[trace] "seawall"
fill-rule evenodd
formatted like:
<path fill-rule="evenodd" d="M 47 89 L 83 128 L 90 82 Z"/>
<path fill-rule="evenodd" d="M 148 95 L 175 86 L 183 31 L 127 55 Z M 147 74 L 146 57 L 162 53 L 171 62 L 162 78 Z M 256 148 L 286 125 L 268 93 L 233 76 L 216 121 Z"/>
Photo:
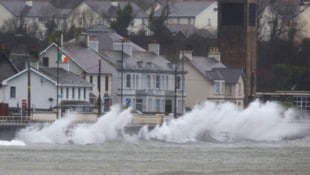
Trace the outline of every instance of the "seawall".
<path fill-rule="evenodd" d="M 0 123 L 0 140 L 11 140 L 15 138 L 17 132 L 26 127 L 27 126 L 32 125 L 28 123 L 29 124 L 9 125 L 1 125 Z M 125 133 L 130 134 L 138 134 L 140 130 L 144 125 L 130 125 L 125 127 Z M 148 126 L 149 131 L 150 130 L 154 128 L 154 126 Z"/>
<path fill-rule="evenodd" d="M 6 126 L 0 125 L 0 140 L 10 140 L 14 139 L 17 132 L 25 127 L 25 125 L 20 125 L 10 126 L 4 125 Z"/>

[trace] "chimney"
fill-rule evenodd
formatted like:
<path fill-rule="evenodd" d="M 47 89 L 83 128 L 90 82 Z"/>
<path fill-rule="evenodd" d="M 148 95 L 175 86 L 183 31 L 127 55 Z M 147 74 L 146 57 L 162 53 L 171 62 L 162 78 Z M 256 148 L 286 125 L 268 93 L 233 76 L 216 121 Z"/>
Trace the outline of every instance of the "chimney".
<path fill-rule="evenodd" d="M 112 1 L 111 4 L 111 6 L 115 7 L 119 7 L 117 6 L 119 5 L 117 1 Z"/>
<path fill-rule="evenodd" d="M 94 35 L 89 35 L 89 37 L 87 39 L 87 47 L 94 50 L 94 51 L 99 52 L 99 43 L 96 36 Z"/>
<path fill-rule="evenodd" d="M 180 54 L 179 57 L 181 60 L 182 58 L 183 57 L 184 57 L 188 59 L 188 60 L 192 60 L 192 50 L 181 50 L 179 54 Z"/>
<path fill-rule="evenodd" d="M 113 43 L 113 50 L 118 51 L 122 51 L 123 48 L 123 52 L 130 56 L 132 56 L 133 52 L 133 47 L 131 43 L 124 39 L 123 41 L 118 41 Z"/>
<path fill-rule="evenodd" d="M 209 48 L 208 57 L 212 57 L 216 59 L 217 61 L 221 62 L 221 53 L 220 53 L 218 48 L 216 47 L 211 47 Z"/>
<path fill-rule="evenodd" d="M 33 5 L 33 1 L 32 0 L 28 0 L 25 2 L 25 6 L 28 7 L 32 7 Z"/>
<path fill-rule="evenodd" d="M 86 46 L 87 48 L 88 44 L 87 46 L 88 40 L 88 35 L 84 34 L 81 34 L 77 36 L 76 39 L 76 43 L 81 44 L 79 45 Z"/>
<path fill-rule="evenodd" d="M 155 53 L 156 55 L 160 55 L 160 45 L 158 43 L 154 42 L 150 43 L 148 45 L 148 51 Z"/>

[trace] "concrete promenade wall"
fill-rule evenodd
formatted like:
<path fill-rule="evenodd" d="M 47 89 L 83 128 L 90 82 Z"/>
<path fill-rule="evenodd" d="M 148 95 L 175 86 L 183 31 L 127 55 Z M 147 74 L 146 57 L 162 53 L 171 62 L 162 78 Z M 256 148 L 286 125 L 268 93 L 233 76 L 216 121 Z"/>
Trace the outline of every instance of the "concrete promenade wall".
<path fill-rule="evenodd" d="M 0 116 L 0 140 L 10 140 L 15 138 L 16 132 L 30 125 L 34 124 L 47 123 L 53 123 L 56 119 L 56 113 L 34 113 L 33 116 L 20 118 L 19 116 Z M 142 126 L 148 125 L 151 130 L 154 126 L 162 123 L 168 119 L 165 115 L 145 115 L 135 114 L 127 127 L 126 125 L 125 131 L 132 133 L 138 133 L 138 132 Z M 74 114 L 75 122 L 80 123 L 94 123 L 98 120 L 97 114 L 91 113 L 89 114 Z"/>

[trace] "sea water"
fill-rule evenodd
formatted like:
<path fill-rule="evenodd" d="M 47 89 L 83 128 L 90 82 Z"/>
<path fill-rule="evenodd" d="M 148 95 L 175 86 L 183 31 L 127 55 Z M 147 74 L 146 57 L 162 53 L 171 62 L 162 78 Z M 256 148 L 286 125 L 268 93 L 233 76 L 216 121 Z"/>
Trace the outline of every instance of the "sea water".
<path fill-rule="evenodd" d="M 231 103 L 218 104 L 207 102 L 195 107 L 192 111 L 177 119 L 173 119 L 151 130 L 146 127 L 142 127 L 139 133 L 133 134 L 126 133 L 125 127 L 130 123 L 132 116 L 130 109 L 122 110 L 117 106 L 113 107 L 110 112 L 99 118 L 95 124 L 74 124 L 74 114 L 69 114 L 64 118 L 58 120 L 51 124 L 42 126 L 30 126 L 17 133 L 15 139 L 11 141 L 0 141 L 0 175 L 15 174 L 117 174 L 240 174 L 310 174 L 310 132 L 309 115 L 293 109 L 287 109 L 274 102 L 264 103 L 255 100 L 247 109 L 242 109 Z"/>

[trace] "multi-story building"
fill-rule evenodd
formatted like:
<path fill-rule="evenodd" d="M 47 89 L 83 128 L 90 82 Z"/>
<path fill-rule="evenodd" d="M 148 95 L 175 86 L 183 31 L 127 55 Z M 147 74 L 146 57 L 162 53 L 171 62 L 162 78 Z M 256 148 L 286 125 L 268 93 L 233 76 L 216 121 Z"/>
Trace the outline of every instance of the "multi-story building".
<path fill-rule="evenodd" d="M 264 102 L 269 101 L 288 102 L 294 105 L 299 109 L 303 111 L 307 111 L 310 112 L 310 92 L 308 91 L 277 91 L 275 92 L 257 92 L 257 97 Z"/>
<path fill-rule="evenodd" d="M 196 56 L 192 56 L 192 51 L 181 51 L 180 56 L 180 69 L 184 69 L 186 72 L 185 86 L 186 98 L 186 102 L 185 104 L 187 108 L 191 108 L 207 100 L 212 101 L 218 103 L 226 102 L 228 101 L 236 104 L 242 108 L 244 104 L 243 100 L 244 98 L 244 89 L 243 74 L 241 69 L 229 68 L 222 64 L 220 58 L 220 54 L 216 48 L 212 48 L 209 52 L 209 57 Z"/>
<path fill-rule="evenodd" d="M 139 51 L 134 50 L 132 43 L 124 40 L 113 43 L 113 50 L 101 50 L 100 53 L 114 66 L 118 73 L 114 82 L 117 88 L 118 86 L 116 94 L 119 100 L 122 105 L 130 106 L 139 111 L 146 113 L 174 113 L 181 114 L 184 110 L 184 105 L 185 95 L 183 92 L 183 85 L 181 77 L 184 73 L 184 72 L 175 69 L 176 65 L 174 65 L 165 58 L 159 55 L 159 44 L 153 43 L 149 44 L 149 50 Z"/>

